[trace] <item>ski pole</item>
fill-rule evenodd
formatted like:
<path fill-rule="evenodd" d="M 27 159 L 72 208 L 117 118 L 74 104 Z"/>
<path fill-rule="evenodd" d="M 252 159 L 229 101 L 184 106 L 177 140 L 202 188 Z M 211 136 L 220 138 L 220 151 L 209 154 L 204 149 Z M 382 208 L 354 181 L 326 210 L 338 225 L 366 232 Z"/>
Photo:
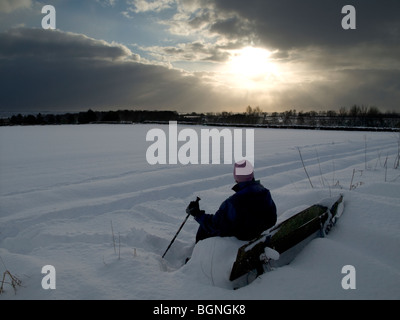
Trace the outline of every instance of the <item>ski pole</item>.
<path fill-rule="evenodd" d="M 163 259 L 164 257 L 168 251 L 175 240 L 177 236 L 183 227 L 190 215 L 190 213 L 188 214 L 187 215 L 185 219 L 179 228 L 177 232 L 171 241 L 168 247 L 164 253 L 162 257 Z M 199 202 L 201 199 L 198 197 L 197 196 L 196 202 Z"/>

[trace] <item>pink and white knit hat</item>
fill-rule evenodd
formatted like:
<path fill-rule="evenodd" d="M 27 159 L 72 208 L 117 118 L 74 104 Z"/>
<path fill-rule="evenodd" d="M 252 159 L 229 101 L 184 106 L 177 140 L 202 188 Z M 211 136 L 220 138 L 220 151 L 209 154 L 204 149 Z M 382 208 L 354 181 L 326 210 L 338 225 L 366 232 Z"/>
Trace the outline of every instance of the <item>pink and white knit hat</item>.
<path fill-rule="evenodd" d="M 251 163 L 247 160 L 242 160 L 235 163 L 233 172 L 234 178 L 237 183 L 246 181 L 250 181 L 254 179 L 254 169 Z"/>

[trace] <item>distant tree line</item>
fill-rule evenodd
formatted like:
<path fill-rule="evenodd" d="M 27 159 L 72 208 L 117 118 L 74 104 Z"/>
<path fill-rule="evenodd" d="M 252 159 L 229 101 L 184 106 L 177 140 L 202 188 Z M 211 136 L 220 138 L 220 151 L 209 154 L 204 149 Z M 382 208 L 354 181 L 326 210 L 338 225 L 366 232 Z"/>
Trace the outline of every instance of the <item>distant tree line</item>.
<path fill-rule="evenodd" d="M 0 125 L 36 125 L 69 124 L 110 123 L 166 123 L 169 121 L 177 121 L 181 123 L 195 124 L 232 125 L 253 125 L 267 127 L 314 128 L 335 128 L 339 127 L 376 128 L 400 128 L 400 114 L 396 112 L 381 112 L 376 106 L 369 107 L 354 105 L 348 109 L 343 107 L 338 110 L 320 111 L 296 111 L 295 109 L 282 112 L 274 112 L 270 113 L 264 112 L 258 107 L 253 108 L 249 105 L 244 112 L 240 113 L 226 112 L 228 111 L 218 112 L 179 114 L 175 111 L 124 110 L 110 111 L 94 111 L 90 109 L 85 112 L 58 114 L 50 114 L 24 115 L 18 114 L 6 119 L 0 119 Z"/>
<path fill-rule="evenodd" d="M 318 111 L 306 111 L 308 112 L 301 111 L 297 112 L 295 109 L 282 112 L 274 112 L 270 113 L 264 112 L 258 107 L 254 108 L 248 106 L 245 113 L 240 113 L 224 112 L 218 113 L 206 113 L 205 118 L 207 123 L 246 124 L 250 124 L 267 127 L 315 128 L 325 128 L 329 127 L 334 128 L 340 127 L 391 128 L 400 128 L 400 113 L 394 112 L 387 112 L 383 113 L 376 107 L 369 107 L 354 105 L 348 109 L 343 107 L 338 110 Z"/>
<path fill-rule="evenodd" d="M 78 124 L 101 123 L 140 123 L 148 121 L 166 121 L 177 120 L 179 117 L 178 113 L 174 111 L 159 111 L 137 110 L 98 111 L 89 110 L 85 112 L 58 114 L 44 114 L 38 113 L 36 116 L 31 114 L 27 115 L 18 114 L 6 119 L 0 119 L 0 124 L 7 125 L 42 125 L 65 124 Z"/>

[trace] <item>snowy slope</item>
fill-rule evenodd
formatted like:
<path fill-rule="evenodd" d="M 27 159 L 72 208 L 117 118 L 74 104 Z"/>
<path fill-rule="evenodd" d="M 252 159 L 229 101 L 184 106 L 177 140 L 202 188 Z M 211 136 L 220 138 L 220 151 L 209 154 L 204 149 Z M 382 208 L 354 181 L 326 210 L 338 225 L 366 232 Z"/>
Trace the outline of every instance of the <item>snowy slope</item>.
<path fill-rule="evenodd" d="M 201 197 L 200 207 L 210 213 L 214 213 L 222 201 L 232 193 L 232 165 L 149 165 L 146 160 L 146 150 L 151 143 L 146 142 L 146 133 L 156 126 L 168 132 L 167 126 L 153 125 L 86 125 L 80 126 L 0 127 L 0 272 L 8 270 L 23 282 L 16 292 L 7 282 L 0 299 L 400 299 L 400 169 L 394 169 L 400 135 L 391 133 L 255 129 L 255 176 L 271 191 L 281 218 L 299 208 L 316 203 L 321 199 L 343 193 L 345 197 L 345 212 L 328 237 L 314 240 L 288 265 L 263 275 L 248 286 L 232 291 L 226 278 L 240 242 L 233 238 L 205 240 L 196 247 L 191 260 L 182 267 L 184 260 L 193 250 L 197 223 L 190 217 L 163 261 L 162 255 L 184 219 L 186 205 L 197 196 Z M 44 265 L 53 265 L 56 271 L 56 290 L 43 290 L 41 283 L 44 276 L 41 272 Z M 356 289 L 343 290 L 341 283 L 344 276 L 341 272 L 344 265 L 353 265 L 356 271 Z M 300 159 L 299 147 L 314 189 L 310 185 Z"/>

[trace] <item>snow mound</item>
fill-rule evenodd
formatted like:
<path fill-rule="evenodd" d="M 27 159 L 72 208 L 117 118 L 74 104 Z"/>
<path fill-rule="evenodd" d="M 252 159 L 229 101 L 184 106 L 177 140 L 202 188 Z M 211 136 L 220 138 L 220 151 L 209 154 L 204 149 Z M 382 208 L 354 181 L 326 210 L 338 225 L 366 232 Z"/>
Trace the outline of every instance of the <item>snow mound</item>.
<path fill-rule="evenodd" d="M 234 289 L 234 284 L 229 279 L 230 273 L 237 254 L 238 249 L 247 242 L 241 241 L 233 237 L 216 237 L 199 241 L 194 249 L 193 254 L 191 258 L 186 265 L 182 268 L 182 272 L 188 275 L 191 275 L 195 281 L 203 284 L 228 289 Z"/>

